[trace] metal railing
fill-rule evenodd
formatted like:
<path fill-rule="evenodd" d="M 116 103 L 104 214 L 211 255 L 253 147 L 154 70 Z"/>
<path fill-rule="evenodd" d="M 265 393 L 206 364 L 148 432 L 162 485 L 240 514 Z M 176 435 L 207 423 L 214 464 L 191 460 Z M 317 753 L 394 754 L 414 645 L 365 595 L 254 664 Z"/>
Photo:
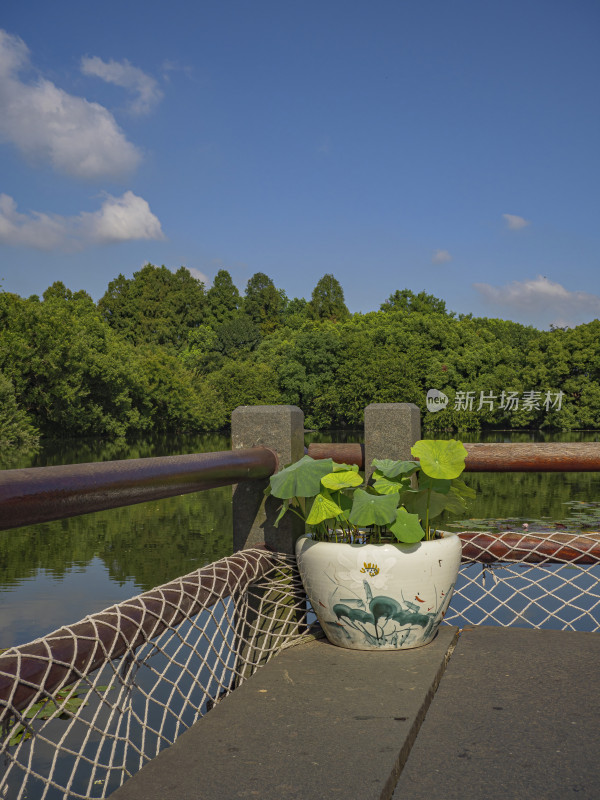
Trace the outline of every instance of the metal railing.
<path fill-rule="evenodd" d="M 279 469 L 277 454 L 266 446 L 229 451 L 95 463 L 19 469 L 0 471 L 0 530 L 59 519 L 237 483 L 245 480 L 266 479 Z M 471 472 L 534 471 L 600 471 L 600 443 L 567 443 L 517 444 L 467 443 L 466 470 Z M 327 458 L 364 467 L 364 444 L 312 443 L 306 450 L 312 458 Z"/>
<path fill-rule="evenodd" d="M 19 469 L 0 471 L 0 530 L 75 516 L 87 513 L 145 502 L 237 483 L 242 481 L 268 478 L 278 469 L 278 457 L 274 451 L 264 446 L 233 451 L 222 451 L 187 455 Z"/>
<path fill-rule="evenodd" d="M 476 472 L 545 472 L 600 471 L 600 443 L 587 442 L 585 443 L 464 443 L 468 453 L 465 463 L 465 471 Z M 338 462 L 358 465 L 360 469 L 364 469 L 365 453 L 364 445 L 359 443 L 311 443 L 307 449 L 307 454 L 316 459 L 332 458 Z"/>

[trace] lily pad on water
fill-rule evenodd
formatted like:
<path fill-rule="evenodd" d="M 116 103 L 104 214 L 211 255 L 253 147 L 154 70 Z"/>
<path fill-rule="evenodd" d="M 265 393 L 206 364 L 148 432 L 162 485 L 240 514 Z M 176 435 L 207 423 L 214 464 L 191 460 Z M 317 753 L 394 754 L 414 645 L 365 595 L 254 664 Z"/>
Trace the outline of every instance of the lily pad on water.
<path fill-rule="evenodd" d="M 448 526 L 460 530 L 468 530 L 488 532 L 514 531 L 518 532 L 541 533 L 558 532 L 575 534 L 587 531 L 600 531 L 600 502 L 569 501 L 563 504 L 573 509 L 570 515 L 560 520 L 555 520 L 548 518 L 538 519 L 526 517 L 493 518 L 481 519 L 473 518 L 443 523 Z M 583 509 L 582 513 L 578 509 Z"/>

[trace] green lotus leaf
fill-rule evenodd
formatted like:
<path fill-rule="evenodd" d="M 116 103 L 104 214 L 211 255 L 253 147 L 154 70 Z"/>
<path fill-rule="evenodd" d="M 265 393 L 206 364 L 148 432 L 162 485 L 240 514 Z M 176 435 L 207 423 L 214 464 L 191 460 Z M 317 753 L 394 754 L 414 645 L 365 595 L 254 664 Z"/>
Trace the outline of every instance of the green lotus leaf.
<path fill-rule="evenodd" d="M 288 510 L 291 500 L 285 500 L 280 508 L 278 515 L 273 524 L 275 528 L 278 528 L 280 521 L 285 514 Z"/>
<path fill-rule="evenodd" d="M 458 493 L 454 487 L 452 487 L 447 497 L 445 508 L 446 511 L 453 514 L 463 514 L 467 509 L 468 505 L 466 499 Z"/>
<path fill-rule="evenodd" d="M 449 480 L 432 478 L 424 474 L 419 478 L 419 489 L 431 489 L 442 494 L 448 494 L 453 483 Z"/>
<path fill-rule="evenodd" d="M 389 478 L 393 478 L 400 475 L 409 476 L 413 474 L 419 467 L 419 463 L 414 461 L 396 461 L 389 459 L 374 459 L 372 463 L 374 467 L 386 477 Z"/>
<path fill-rule="evenodd" d="M 270 478 L 271 494 L 279 499 L 289 499 L 293 497 L 312 497 L 318 494 L 320 490 L 321 478 L 325 475 L 333 471 L 333 459 L 313 459 L 305 454 L 302 459 L 288 466 Z"/>
<path fill-rule="evenodd" d="M 441 514 L 446 507 L 449 495 L 446 495 L 432 491 L 426 490 L 420 490 L 418 491 L 408 491 L 402 495 L 402 500 L 403 504 L 410 513 L 416 513 L 420 519 L 425 520 L 427 516 L 427 509 L 429 504 L 429 511 L 428 516 L 430 520 Z"/>
<path fill-rule="evenodd" d="M 400 493 L 410 486 L 410 479 L 398 477 L 396 478 L 389 478 L 385 476 L 377 469 L 373 474 L 374 482 L 373 487 L 378 494 L 387 494 Z"/>
<path fill-rule="evenodd" d="M 347 470 L 343 471 L 337 471 L 327 474 L 321 480 L 322 485 L 331 490 L 337 491 L 346 488 L 352 488 L 360 485 L 364 482 L 357 471 Z"/>
<path fill-rule="evenodd" d="M 399 499 L 397 494 L 382 495 L 372 494 L 360 489 L 355 489 L 353 505 L 349 518 L 350 522 L 358 526 L 365 527 L 373 525 L 384 526 L 392 522 L 395 518 Z"/>
<path fill-rule="evenodd" d="M 342 510 L 341 514 L 339 515 L 340 519 L 344 520 L 349 521 L 349 516 L 352 508 L 353 502 L 353 498 L 347 495 L 342 492 L 336 497 L 338 503 Z"/>
<path fill-rule="evenodd" d="M 332 500 L 328 493 L 319 493 L 314 499 L 310 512 L 306 520 L 307 524 L 312 525 L 316 525 L 328 519 L 335 519 L 338 515 L 342 514 L 342 508 Z"/>
<path fill-rule="evenodd" d="M 350 465 L 343 463 L 339 463 L 333 462 L 333 472 L 344 471 L 349 471 L 358 472 L 358 465 L 354 464 Z"/>
<path fill-rule="evenodd" d="M 420 440 L 411 449 L 411 454 L 420 461 L 420 469 L 431 478 L 450 480 L 458 477 L 463 471 L 465 467 L 465 458 L 469 454 L 460 441 L 452 440 Z"/>
<path fill-rule="evenodd" d="M 461 497 L 468 501 L 475 499 L 476 495 L 476 491 L 470 487 L 465 484 L 461 479 L 454 479 L 452 482 L 452 490 Z"/>
<path fill-rule="evenodd" d="M 19 725 L 15 730 L 9 742 L 9 746 L 14 746 L 18 744 L 22 739 L 26 740 L 32 737 L 31 731 L 27 731 L 24 727 Z"/>
<path fill-rule="evenodd" d="M 394 535 L 398 541 L 405 543 L 412 543 L 420 541 L 424 537 L 425 533 L 420 524 L 418 515 L 407 512 L 405 508 L 399 508 L 396 519 L 389 529 Z"/>

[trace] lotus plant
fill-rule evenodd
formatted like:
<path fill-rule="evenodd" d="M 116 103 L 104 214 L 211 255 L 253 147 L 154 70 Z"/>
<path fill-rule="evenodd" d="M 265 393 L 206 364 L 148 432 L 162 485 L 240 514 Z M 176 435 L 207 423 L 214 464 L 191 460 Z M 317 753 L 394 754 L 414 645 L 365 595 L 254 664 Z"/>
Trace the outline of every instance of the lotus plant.
<path fill-rule="evenodd" d="M 475 494 L 459 477 L 464 470 L 467 451 L 460 441 L 452 440 L 420 440 L 411 449 L 413 461 L 396 461 L 388 459 L 374 459 L 372 481 L 366 487 L 356 465 L 339 464 L 330 459 L 316 460 L 306 456 L 271 477 L 267 492 L 283 501 L 276 524 L 286 512 L 292 512 L 301 517 L 316 540 L 362 542 L 368 539 L 379 542 L 392 536 L 400 543 L 414 543 L 423 539 L 430 540 L 441 536 L 430 522 L 443 512 L 462 513 Z"/>

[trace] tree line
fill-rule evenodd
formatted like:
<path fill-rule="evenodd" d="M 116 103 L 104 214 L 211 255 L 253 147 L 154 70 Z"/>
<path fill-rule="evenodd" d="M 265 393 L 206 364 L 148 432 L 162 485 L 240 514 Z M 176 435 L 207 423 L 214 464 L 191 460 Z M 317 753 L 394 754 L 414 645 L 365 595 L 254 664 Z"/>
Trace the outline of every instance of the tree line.
<path fill-rule="evenodd" d="M 287 297 L 264 272 L 252 275 L 242 296 L 226 270 L 219 271 L 208 289 L 183 266 L 175 272 L 148 264 L 129 278 L 119 275 L 96 304 L 85 291 L 73 292 L 57 281 L 40 298 L 0 292 L 0 447 L 30 446 L 39 435 L 114 438 L 144 433 L 210 431 L 224 428 L 237 405 L 287 403 L 302 407 L 309 427 L 324 428 L 362 424 L 363 408 L 371 402 L 415 402 L 420 408 L 430 431 L 490 428 L 600 429 L 600 320 L 572 328 L 546 331 L 508 321 L 453 314 L 442 300 L 423 292 L 396 290 L 375 312 L 350 314 L 340 285 L 332 274 L 322 276 L 309 299 Z M 448 398 L 446 407 L 436 413 L 427 412 L 426 393 L 434 387 Z"/>

